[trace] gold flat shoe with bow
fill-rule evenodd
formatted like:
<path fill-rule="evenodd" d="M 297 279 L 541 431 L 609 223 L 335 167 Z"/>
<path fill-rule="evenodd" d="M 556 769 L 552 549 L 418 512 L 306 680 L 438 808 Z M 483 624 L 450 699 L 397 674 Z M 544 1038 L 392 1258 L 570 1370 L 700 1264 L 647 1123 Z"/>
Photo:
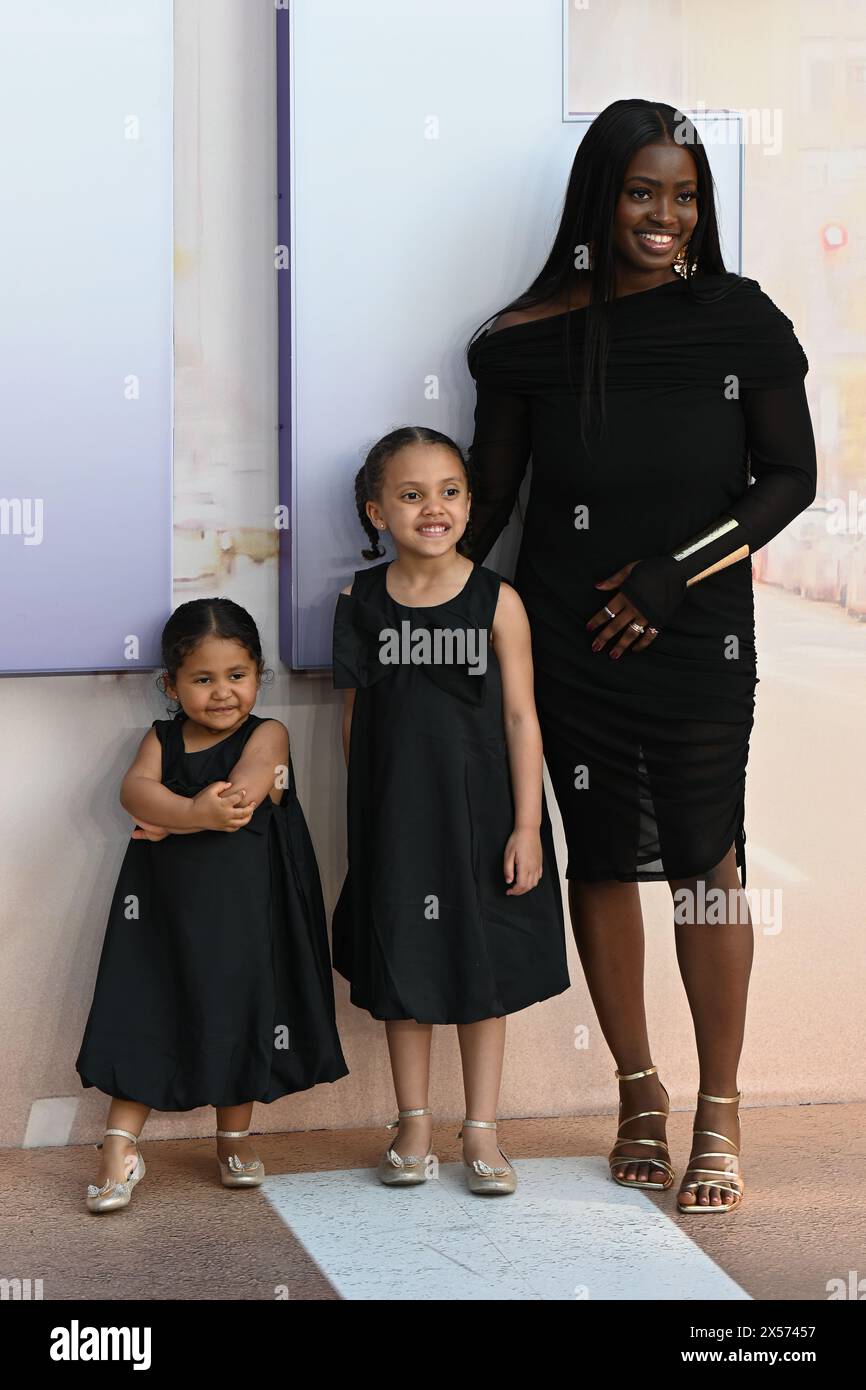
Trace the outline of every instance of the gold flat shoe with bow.
<path fill-rule="evenodd" d="M 464 1166 L 467 1171 L 467 1180 L 470 1192 L 477 1195 L 502 1195 L 514 1193 L 517 1185 L 517 1176 L 507 1157 L 500 1147 L 499 1152 L 507 1166 L 492 1166 L 479 1159 L 470 1162 L 464 1157 Z M 498 1124 L 494 1122 L 465 1119 L 457 1137 L 462 1138 L 464 1128 L 469 1127 L 496 1129 Z"/>
<path fill-rule="evenodd" d="M 119 1182 L 109 1179 L 101 1186 L 93 1184 L 87 1185 L 86 1206 L 91 1213 L 99 1214 L 121 1209 L 129 1204 L 133 1188 L 144 1176 L 146 1170 L 144 1160 L 138 1148 L 138 1136 L 126 1130 L 117 1128 L 109 1128 L 104 1131 L 104 1137 L 115 1135 L 127 1138 L 136 1145 L 136 1155 L 126 1155 L 125 1162 L 133 1164 L 125 1180 Z M 100 1142 L 95 1148 L 102 1149 L 104 1144 Z"/>
<path fill-rule="evenodd" d="M 265 1176 L 265 1171 L 261 1160 L 257 1159 L 243 1163 L 236 1154 L 231 1154 L 225 1163 L 217 1153 L 217 1161 L 219 1165 L 222 1185 L 228 1188 L 243 1188 L 260 1186 Z M 246 1138 L 250 1132 L 248 1128 L 244 1131 L 216 1131 L 216 1138 Z"/>
<path fill-rule="evenodd" d="M 391 1146 L 379 1160 L 377 1168 L 377 1175 L 383 1184 L 391 1186 L 406 1186 L 419 1184 L 428 1180 L 428 1162 L 432 1153 L 432 1138 L 426 1154 L 422 1156 L 397 1154 Z M 387 1129 L 392 1130 L 398 1128 L 400 1119 L 431 1114 L 430 1108 L 399 1110 L 397 1118 L 386 1125 Z"/>

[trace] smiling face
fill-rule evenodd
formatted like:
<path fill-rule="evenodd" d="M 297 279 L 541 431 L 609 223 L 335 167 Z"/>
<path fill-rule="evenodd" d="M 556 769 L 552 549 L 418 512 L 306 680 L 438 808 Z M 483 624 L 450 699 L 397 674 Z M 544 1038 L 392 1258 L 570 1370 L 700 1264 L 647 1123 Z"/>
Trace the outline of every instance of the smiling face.
<path fill-rule="evenodd" d="M 439 444 L 416 443 L 402 447 L 387 461 L 379 499 L 367 503 L 367 513 L 377 525 L 384 522 L 395 543 L 411 552 L 428 556 L 444 554 L 455 546 L 466 530 L 471 498 L 465 473 L 458 458 L 451 449 Z"/>
<path fill-rule="evenodd" d="M 178 701 L 189 718 L 215 734 L 228 734 L 241 724 L 254 706 L 260 682 L 254 659 L 240 641 L 210 635 L 201 639 L 196 646 L 184 659 L 176 674 L 175 683 L 166 678 L 165 687 L 170 697 Z"/>
<path fill-rule="evenodd" d="M 631 273 L 659 272 L 659 279 L 669 278 L 670 268 L 678 252 L 687 243 L 698 220 L 696 166 L 687 147 L 674 144 L 651 144 L 640 149 L 629 163 L 615 210 L 613 233 L 614 254 L 621 267 Z"/>

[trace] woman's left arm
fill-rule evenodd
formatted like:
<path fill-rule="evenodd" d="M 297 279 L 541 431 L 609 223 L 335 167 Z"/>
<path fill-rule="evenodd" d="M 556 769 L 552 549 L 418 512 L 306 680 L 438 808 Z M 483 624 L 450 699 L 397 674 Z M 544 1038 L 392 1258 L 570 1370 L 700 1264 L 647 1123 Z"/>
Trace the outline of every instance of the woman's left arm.
<path fill-rule="evenodd" d="M 624 567 L 597 587 L 619 590 L 608 606 L 613 608 L 617 617 L 610 621 L 602 608 L 588 624 L 591 629 L 605 625 L 597 640 L 623 634 L 613 651 L 634 645 L 639 650 L 650 643 L 650 634 L 633 641 L 637 635 L 628 625 L 632 621 L 661 630 L 674 614 L 690 586 L 754 553 L 780 532 L 816 498 L 817 462 L 813 429 L 803 380 L 791 385 L 765 390 L 744 390 L 742 401 L 753 482 L 742 496 L 707 528 L 684 542 L 673 555 L 645 559 Z"/>

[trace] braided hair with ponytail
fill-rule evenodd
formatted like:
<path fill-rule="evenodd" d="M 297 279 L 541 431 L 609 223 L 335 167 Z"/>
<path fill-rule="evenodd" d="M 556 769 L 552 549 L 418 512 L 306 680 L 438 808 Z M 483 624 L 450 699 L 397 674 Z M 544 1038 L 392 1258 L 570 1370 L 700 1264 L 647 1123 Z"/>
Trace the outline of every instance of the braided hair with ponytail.
<path fill-rule="evenodd" d="M 354 481 L 356 506 L 360 523 L 372 543 L 371 548 L 362 548 L 361 556 L 370 561 L 383 557 L 386 553 L 381 543 L 379 531 L 366 511 L 367 501 L 379 502 L 387 463 L 400 449 L 413 444 L 429 444 L 440 445 L 452 451 L 459 459 L 465 473 L 469 492 L 473 492 L 471 467 L 457 444 L 445 434 L 425 426 L 403 426 L 385 435 L 372 446 Z M 471 515 L 462 539 L 469 540 L 472 525 Z"/>

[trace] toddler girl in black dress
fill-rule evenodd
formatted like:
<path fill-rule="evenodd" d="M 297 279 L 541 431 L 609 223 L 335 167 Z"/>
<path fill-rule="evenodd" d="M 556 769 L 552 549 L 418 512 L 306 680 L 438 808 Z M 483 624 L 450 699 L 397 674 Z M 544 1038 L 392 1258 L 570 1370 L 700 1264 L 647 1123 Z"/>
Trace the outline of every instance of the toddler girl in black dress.
<path fill-rule="evenodd" d="M 512 1193 L 517 1177 L 494 1136 L 507 1016 L 569 987 L 561 894 L 542 782 L 542 744 L 535 710 L 529 624 L 518 594 L 498 575 L 456 553 L 467 526 L 472 497 L 464 458 L 454 441 L 432 429 L 406 426 L 376 443 L 354 481 L 358 515 L 374 547 L 360 552 L 369 561 L 383 554 L 377 531 L 390 530 L 398 558 L 360 571 L 337 598 L 333 638 L 333 685 L 346 690 L 343 736 L 348 769 L 348 872 L 333 918 L 334 965 L 351 984 L 351 1001 L 385 1022 L 398 1107 L 397 1136 L 379 1164 L 379 1178 L 390 1185 L 423 1182 L 432 1171 L 431 1124 L 428 1093 L 432 1024 L 456 1024 L 462 1054 L 466 1105 L 464 1159 L 472 1192 Z"/>
<path fill-rule="evenodd" d="M 120 802 L 137 823 L 121 868 L 110 910 L 93 1000 L 76 1066 L 85 1087 L 95 1086 L 112 1097 L 98 1180 L 88 1188 L 87 1208 L 94 1213 L 124 1208 L 145 1170 L 137 1140 L 150 1109 L 181 1112 L 209 1104 L 217 1108 L 217 1157 L 224 1187 L 259 1186 L 265 1171 L 247 1139 L 254 1100 L 269 1101 L 348 1074 L 336 1029 L 324 906 L 315 855 L 296 792 L 287 731 L 282 722 L 253 715 L 264 666 L 257 626 L 245 610 L 225 597 L 186 602 L 173 613 L 162 634 L 164 692 L 180 706 L 173 719 L 154 720 L 121 784 Z"/>

